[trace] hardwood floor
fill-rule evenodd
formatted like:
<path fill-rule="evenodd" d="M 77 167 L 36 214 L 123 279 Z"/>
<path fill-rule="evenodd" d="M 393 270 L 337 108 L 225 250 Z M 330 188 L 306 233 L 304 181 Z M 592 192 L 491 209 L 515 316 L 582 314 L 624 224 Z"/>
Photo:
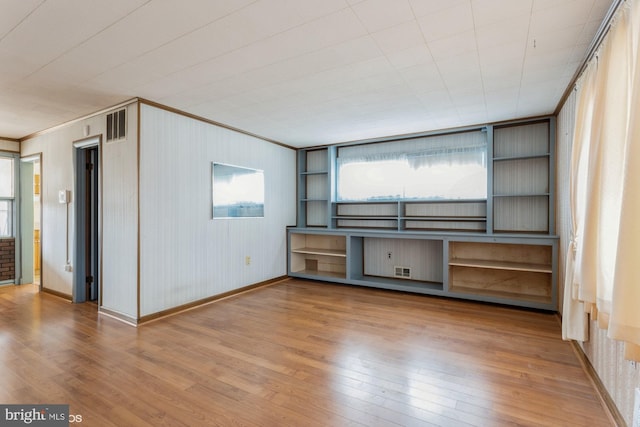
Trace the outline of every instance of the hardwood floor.
<path fill-rule="evenodd" d="M 585 425 L 599 426 L 612 425 L 569 343 L 561 341 L 559 320 L 552 314 L 379 290 L 294 280 L 289 280 L 135 328 L 96 313 L 95 304 L 74 305 L 31 286 L 0 288 L 0 403 L 69 403 L 71 414 L 82 415 L 83 426 L 318 426 L 415 426 Z"/>

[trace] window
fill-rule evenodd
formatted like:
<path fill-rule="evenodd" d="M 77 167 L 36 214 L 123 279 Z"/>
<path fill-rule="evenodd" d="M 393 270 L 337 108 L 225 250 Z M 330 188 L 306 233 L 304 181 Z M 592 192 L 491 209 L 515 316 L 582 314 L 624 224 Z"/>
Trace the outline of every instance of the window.
<path fill-rule="evenodd" d="M 339 148 L 337 160 L 337 200 L 342 201 L 385 200 L 434 200 L 487 199 L 487 140 L 485 131 L 475 131 L 349 146 Z"/>
<path fill-rule="evenodd" d="M 15 159 L 12 157 L 7 157 L 0 154 L 0 237 L 8 237 L 13 236 L 13 226 L 15 190 Z"/>

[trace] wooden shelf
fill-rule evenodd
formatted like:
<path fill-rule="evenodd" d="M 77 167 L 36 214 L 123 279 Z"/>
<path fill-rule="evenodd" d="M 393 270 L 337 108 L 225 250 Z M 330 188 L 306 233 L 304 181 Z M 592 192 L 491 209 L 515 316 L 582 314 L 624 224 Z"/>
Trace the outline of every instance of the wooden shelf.
<path fill-rule="evenodd" d="M 338 216 L 331 217 L 335 219 L 356 220 L 396 220 L 399 218 L 396 216 L 380 216 L 370 215 L 366 216 L 350 215 L 338 215 Z"/>
<path fill-rule="evenodd" d="M 451 216 L 447 217 L 441 216 L 404 216 L 399 219 L 419 221 L 419 220 L 432 221 L 452 221 L 456 222 L 460 221 L 461 222 L 467 221 L 478 222 L 478 221 L 485 222 L 487 217 L 483 217 L 463 216 L 457 217 Z"/>
<path fill-rule="evenodd" d="M 541 154 L 534 154 L 518 156 L 517 156 L 496 157 L 492 160 L 497 161 L 502 161 L 519 160 L 532 159 L 541 158 L 545 158 L 550 157 L 550 153 L 543 153 Z"/>
<path fill-rule="evenodd" d="M 367 283 L 367 285 L 382 285 L 381 287 L 386 287 L 393 286 L 394 289 L 412 292 L 431 291 L 443 291 L 443 283 L 439 282 L 410 280 L 404 279 L 396 279 L 388 277 L 383 277 L 367 275 L 358 275 L 350 278 L 353 280 Z"/>
<path fill-rule="evenodd" d="M 527 194 L 523 193 L 520 193 L 516 194 L 494 194 L 493 197 L 549 197 L 550 193 L 533 193 Z"/>
<path fill-rule="evenodd" d="M 289 260 L 291 273 L 308 276 L 309 278 L 318 277 L 326 279 L 332 279 L 336 278 L 343 279 L 346 277 L 346 239 L 345 235 L 308 233 L 300 234 L 291 234 L 291 238 L 289 242 L 290 252 Z"/>
<path fill-rule="evenodd" d="M 336 228 L 352 228 L 375 229 L 382 229 L 397 230 L 398 226 L 398 222 L 396 217 L 391 218 L 379 217 L 346 218 L 342 217 L 336 217 Z"/>
<path fill-rule="evenodd" d="M 304 248 L 294 248 L 290 251 L 293 253 L 309 254 L 316 255 L 321 255 L 337 257 L 346 257 L 346 251 L 333 249 L 311 248 L 306 247 Z"/>
<path fill-rule="evenodd" d="M 514 262 L 471 259 L 453 259 L 449 261 L 449 266 L 456 266 L 478 268 L 501 270 L 521 271 L 545 273 L 552 273 L 552 265 Z"/>
<path fill-rule="evenodd" d="M 487 296 L 495 298 L 542 303 L 551 303 L 553 289 L 551 273 L 544 272 L 480 268 L 454 265 L 450 264 L 449 279 L 449 292 Z"/>
<path fill-rule="evenodd" d="M 324 271 L 304 269 L 299 271 L 293 271 L 291 272 L 299 275 L 303 275 L 319 277 L 324 278 L 341 279 L 345 279 L 345 273 L 338 272 Z"/>
<path fill-rule="evenodd" d="M 520 293 L 514 292 L 499 291 L 487 289 L 469 288 L 462 286 L 453 286 L 449 288 L 449 292 L 470 295 L 479 295 L 502 299 L 517 300 L 540 304 L 548 304 L 552 301 L 550 296 L 524 295 Z"/>
<path fill-rule="evenodd" d="M 390 202 L 375 201 L 363 202 L 341 202 L 335 203 L 334 215 L 332 217 L 336 228 L 353 228 L 387 230 L 396 229 L 400 231 L 457 231 L 482 232 L 486 231 L 487 218 L 486 213 L 486 200 L 475 200 L 396 201 Z"/>

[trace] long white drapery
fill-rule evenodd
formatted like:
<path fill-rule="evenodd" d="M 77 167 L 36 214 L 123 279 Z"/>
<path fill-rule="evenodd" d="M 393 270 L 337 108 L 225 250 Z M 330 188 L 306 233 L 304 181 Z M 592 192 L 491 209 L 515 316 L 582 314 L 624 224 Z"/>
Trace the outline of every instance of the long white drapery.
<path fill-rule="evenodd" d="M 593 61 L 585 70 L 581 78 L 580 87 L 577 98 L 574 137 L 571 156 L 570 175 L 570 184 L 571 240 L 567 249 L 565 272 L 565 292 L 563 306 L 563 339 L 569 339 L 581 341 L 588 341 L 588 318 L 584 303 L 580 299 L 580 271 L 576 267 L 575 261 L 578 244 L 579 234 L 584 228 L 584 215 L 587 191 L 586 178 L 589 150 L 589 144 L 583 143 L 590 140 L 592 131 L 594 104 L 592 96 L 595 92 L 595 80 L 597 68 L 597 64 Z"/>
<path fill-rule="evenodd" d="M 640 148 L 640 72 L 638 61 L 638 49 L 640 45 L 640 0 L 628 0 L 616 14 L 609 33 L 601 45 L 597 54 L 585 70 L 579 82 L 571 165 L 571 203 L 573 234 L 565 268 L 565 291 L 563 311 L 563 338 L 583 341 L 588 339 L 586 313 L 590 313 L 601 328 L 608 328 L 608 337 L 625 341 L 626 357 L 638 360 L 640 344 L 640 275 L 634 262 L 640 255 Z"/>

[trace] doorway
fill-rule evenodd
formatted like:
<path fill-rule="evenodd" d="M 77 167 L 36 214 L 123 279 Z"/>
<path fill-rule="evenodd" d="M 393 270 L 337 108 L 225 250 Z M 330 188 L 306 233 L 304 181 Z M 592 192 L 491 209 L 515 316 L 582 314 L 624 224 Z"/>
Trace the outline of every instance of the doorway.
<path fill-rule="evenodd" d="M 20 158 L 20 243 L 20 284 L 33 284 L 42 289 L 42 272 L 41 227 L 41 154 Z"/>
<path fill-rule="evenodd" d="M 89 301 L 95 302 L 99 305 L 101 301 L 100 275 L 100 147 L 101 137 L 97 136 L 74 142 L 74 151 L 76 171 L 75 182 L 75 241 L 73 301 L 78 303 Z"/>

